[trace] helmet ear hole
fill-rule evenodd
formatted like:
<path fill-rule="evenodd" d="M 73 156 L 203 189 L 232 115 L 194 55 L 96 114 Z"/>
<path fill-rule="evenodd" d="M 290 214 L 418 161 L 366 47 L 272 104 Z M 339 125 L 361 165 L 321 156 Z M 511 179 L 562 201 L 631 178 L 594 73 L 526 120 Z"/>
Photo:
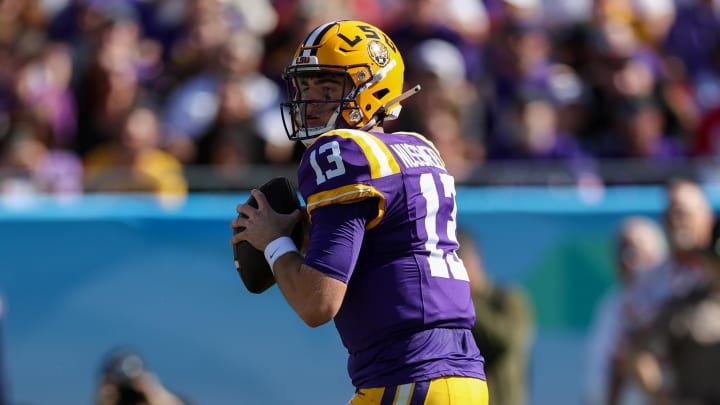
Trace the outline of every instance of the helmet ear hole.
<path fill-rule="evenodd" d="M 381 100 L 390 92 L 390 90 L 386 88 L 384 89 L 383 89 L 376 91 L 373 95 L 376 99 Z"/>

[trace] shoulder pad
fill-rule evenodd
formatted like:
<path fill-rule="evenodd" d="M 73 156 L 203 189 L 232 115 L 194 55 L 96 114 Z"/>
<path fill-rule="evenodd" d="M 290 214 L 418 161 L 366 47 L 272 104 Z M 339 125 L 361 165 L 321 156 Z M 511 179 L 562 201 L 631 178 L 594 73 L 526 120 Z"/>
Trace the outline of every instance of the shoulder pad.
<path fill-rule="evenodd" d="M 341 129 L 327 132 L 318 138 L 305 152 L 298 171 L 300 191 L 307 204 L 308 211 L 323 205 L 352 202 L 371 197 L 384 197 L 372 184 L 374 180 L 400 173 L 400 167 L 394 155 L 378 137 L 370 133 L 358 130 Z"/>

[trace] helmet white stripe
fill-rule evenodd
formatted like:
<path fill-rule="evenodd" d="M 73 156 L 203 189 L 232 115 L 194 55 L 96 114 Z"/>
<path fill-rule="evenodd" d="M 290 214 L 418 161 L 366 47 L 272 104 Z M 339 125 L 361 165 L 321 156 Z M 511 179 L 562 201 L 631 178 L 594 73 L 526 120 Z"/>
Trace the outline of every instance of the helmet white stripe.
<path fill-rule="evenodd" d="M 336 20 L 322 25 L 315 29 L 307 38 L 303 46 L 309 48 L 306 48 L 302 51 L 301 56 L 311 56 L 313 49 L 308 47 L 312 46 L 317 45 L 316 43 L 319 39 L 325 32 L 330 26 L 336 24 Z"/>

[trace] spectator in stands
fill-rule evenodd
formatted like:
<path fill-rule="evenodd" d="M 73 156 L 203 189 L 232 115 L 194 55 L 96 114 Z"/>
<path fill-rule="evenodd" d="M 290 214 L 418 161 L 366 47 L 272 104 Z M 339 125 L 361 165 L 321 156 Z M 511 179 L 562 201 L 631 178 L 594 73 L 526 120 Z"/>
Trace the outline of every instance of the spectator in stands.
<path fill-rule="evenodd" d="M 185 401 L 169 390 L 158 378 L 156 374 L 152 372 L 146 367 L 145 360 L 137 352 L 126 349 L 116 349 L 109 352 L 102 361 L 99 379 L 95 394 L 95 405 L 189 405 Z"/>
<path fill-rule="evenodd" d="M 560 132 L 558 125 L 558 112 L 552 96 L 545 92 L 523 94 L 516 100 L 512 130 L 507 132 L 503 143 L 490 150 L 488 156 L 489 160 L 522 160 L 531 162 L 543 160 L 548 161 L 554 160 L 579 161 L 586 160 L 590 158 L 577 141 L 574 133 Z"/>
<path fill-rule="evenodd" d="M 688 156 L 687 148 L 682 139 L 670 135 L 665 132 L 666 117 L 657 102 L 653 100 L 637 100 L 629 99 L 615 106 L 615 122 L 614 131 L 608 132 L 603 140 L 602 146 L 598 146 L 598 153 L 601 158 L 619 159 L 635 159 L 659 162 L 668 162 L 685 160 Z"/>
<path fill-rule="evenodd" d="M 491 275 L 487 272 L 480 247 L 476 239 L 467 231 L 460 231 L 458 235 L 459 248 L 458 255 L 465 265 L 470 279 L 472 297 L 475 309 L 476 319 L 473 329 L 473 335 L 479 345 L 483 346 L 488 387 L 493 405 L 521 405 L 529 403 L 529 367 L 535 332 L 535 323 L 532 305 L 524 290 L 520 286 L 498 284 L 493 281 Z"/>
<path fill-rule="evenodd" d="M 15 82 L 15 93 L 18 104 L 16 114 L 28 116 L 44 128 L 42 137 L 47 146 L 54 149 L 66 149 L 74 147 L 77 129 L 76 124 L 77 112 L 74 95 L 70 86 L 72 71 L 72 63 L 69 46 L 60 42 L 45 43 L 38 51 L 38 55 L 32 56 L 19 68 Z"/>
<path fill-rule="evenodd" d="M 615 132 L 616 105 L 629 99 L 647 99 L 654 97 L 658 81 L 662 79 L 661 61 L 654 49 L 642 42 L 632 25 L 633 13 L 626 1 L 597 1 L 592 20 L 584 27 L 586 37 L 585 48 L 589 58 L 581 68 L 581 73 L 592 93 L 590 110 L 593 114 L 589 117 L 592 128 L 587 134 L 589 143 L 596 141 L 596 137 Z M 602 154 L 601 146 L 597 154 Z"/>
<path fill-rule="evenodd" d="M 483 125 L 487 128 L 486 145 L 488 156 L 492 156 L 495 151 L 511 148 L 517 133 L 516 122 L 518 118 L 517 105 L 529 94 L 541 94 L 548 91 L 552 61 L 550 37 L 544 26 L 536 21 L 513 21 L 505 23 L 491 38 L 485 50 L 487 60 L 491 60 L 480 85 L 485 110 L 484 117 L 487 122 Z"/>
<path fill-rule="evenodd" d="M 469 24 L 457 15 L 456 8 L 450 6 L 450 1 L 418 0 L 407 0 L 402 3 L 405 8 L 401 13 L 404 17 L 388 28 L 388 35 L 392 38 L 401 52 L 407 55 L 415 45 L 423 41 L 431 39 L 439 39 L 453 44 L 462 55 L 464 66 L 468 80 L 477 77 L 481 72 L 481 50 L 487 35 L 488 28 L 483 5 L 468 1 L 470 5 L 466 6 L 468 14 L 475 14 L 479 18 L 472 20 L 474 26 L 472 30 L 468 28 Z"/>
<path fill-rule="evenodd" d="M 119 129 L 118 140 L 102 144 L 89 151 L 84 160 L 86 171 L 86 190 L 94 192 L 100 191 L 111 192 L 142 192 L 155 193 L 159 196 L 171 199 L 185 196 L 188 188 L 181 163 L 171 155 L 160 149 L 159 142 L 161 138 L 158 116 L 152 108 L 137 105 L 125 118 Z"/>
<path fill-rule="evenodd" d="M 707 262 L 697 253 L 705 249 L 709 245 L 715 215 L 704 191 L 698 183 L 689 179 L 674 178 L 666 184 L 666 205 L 663 217 L 666 235 L 670 248 L 668 258 L 650 271 L 643 272 L 630 289 L 622 313 L 623 317 L 622 322 L 625 326 L 622 337 L 625 355 L 616 357 L 623 362 L 617 366 L 619 387 L 636 378 L 637 368 L 648 363 L 643 361 L 637 362 L 632 353 L 642 353 L 648 350 L 651 343 L 647 338 L 648 331 L 656 320 L 661 307 L 668 301 L 685 295 L 708 282 Z M 649 378 L 651 371 L 645 370 L 645 378 Z M 660 371 L 665 371 L 665 364 L 660 364 Z"/>
<path fill-rule="evenodd" d="M 209 54 L 213 61 L 210 66 L 180 83 L 169 96 L 164 106 L 163 125 L 166 130 L 166 138 L 164 142 L 167 150 L 185 164 L 193 164 L 198 160 L 197 148 L 218 118 L 222 90 L 226 84 L 235 83 L 234 89 L 242 91 L 247 107 L 251 113 L 254 128 L 267 144 L 268 148 L 261 158 L 277 163 L 289 163 L 295 145 L 287 141 L 282 124 L 279 107 L 282 94 L 279 85 L 259 71 L 264 52 L 264 46 L 261 40 L 248 32 L 233 32 L 226 28 L 222 35 L 222 45 L 216 44 L 217 49 Z M 218 19 L 217 24 L 222 25 L 222 19 Z"/>
<path fill-rule="evenodd" d="M 575 184 L 586 181 L 591 181 L 595 184 L 603 184 L 597 172 L 595 157 L 586 151 L 578 139 L 576 133 L 565 131 L 572 128 L 568 126 L 560 127 L 561 123 L 568 124 L 567 110 L 576 112 L 582 108 L 577 104 L 572 108 L 573 101 L 562 99 L 563 95 L 557 93 L 558 89 L 554 88 L 553 77 L 556 73 L 548 72 L 547 86 L 536 88 L 529 87 L 517 93 L 513 105 L 507 107 L 505 111 L 507 122 L 502 124 L 502 140 L 488 148 L 487 160 L 491 162 L 524 162 L 546 173 L 557 173 L 553 176 L 546 176 L 556 182 Z"/>
<path fill-rule="evenodd" d="M 143 45 L 149 40 L 144 37 L 134 10 L 126 4 L 121 8 L 101 9 L 107 13 L 113 13 L 108 15 L 104 14 L 98 31 L 91 31 L 97 38 L 91 39 L 98 42 L 87 50 L 87 66 L 79 65 L 77 72 L 82 73 L 76 86 L 75 93 L 78 104 L 78 128 L 76 150 L 83 156 L 92 148 L 105 142 L 115 140 L 116 130 L 136 104 L 155 102 L 155 94 L 143 84 L 141 75 L 145 62 L 145 56 L 142 51 L 156 47 Z M 100 2 L 93 2 L 93 7 L 101 7 Z M 156 58 L 160 55 L 153 51 L 152 55 Z"/>
<path fill-rule="evenodd" d="M 472 45 L 479 49 L 483 46 L 490 33 L 491 27 L 488 12 L 484 0 L 447 0 L 445 7 L 447 14 L 448 24 L 455 28 L 465 43 Z M 468 64 L 469 68 L 469 79 L 477 79 L 477 76 L 481 73 L 483 61 L 478 59 L 474 64 L 472 59 Z M 477 53 L 478 58 L 481 58 L 481 54 Z"/>
<path fill-rule="evenodd" d="M 421 84 L 422 91 L 412 103 L 408 103 L 407 110 L 411 110 L 408 119 L 401 119 L 395 127 L 400 128 L 412 128 L 417 125 L 414 121 L 425 114 L 438 104 L 448 103 L 454 105 L 462 115 L 462 129 L 469 134 L 464 134 L 468 139 L 475 138 L 481 142 L 482 134 L 471 135 L 481 130 L 481 119 L 474 118 L 478 113 L 479 107 L 478 103 L 482 102 L 477 91 L 471 81 L 467 79 L 467 70 L 461 53 L 457 47 L 451 43 L 441 39 L 432 38 L 418 42 L 408 53 L 408 66 L 406 74 L 408 83 Z"/>
<path fill-rule="evenodd" d="M 562 63 L 556 63 L 552 66 L 549 78 L 549 95 L 554 104 L 557 117 L 557 130 L 561 133 L 572 134 L 576 142 L 586 155 L 595 157 L 589 149 L 583 142 L 589 126 L 588 118 L 591 114 L 590 108 L 591 98 L 587 84 L 575 69 L 569 65 Z"/>
<path fill-rule="evenodd" d="M 717 379 L 717 372 L 720 368 L 720 222 L 716 222 L 707 247 L 701 251 L 708 266 L 707 283 L 695 285 L 683 294 L 674 296 L 661 306 L 657 317 L 644 337 L 647 344 L 632 356 L 634 370 L 639 381 L 658 404 L 713 404 L 720 403 L 720 386 Z"/>
<path fill-rule="evenodd" d="M 22 121 L 16 120 L 6 139 L 0 143 L 0 168 L 4 168 L 0 173 L 0 194 L 12 195 L 16 197 L 30 196 L 44 193 L 65 197 L 77 196 L 83 192 L 83 167 L 81 159 L 75 152 L 69 149 L 60 149 L 52 148 L 48 143 L 48 139 L 43 132 L 43 125 L 29 117 Z"/>
<path fill-rule="evenodd" d="M 623 355 L 623 330 L 628 326 L 622 324 L 624 305 L 627 295 L 642 274 L 656 267 L 668 257 L 668 247 L 661 225 L 651 218 L 640 216 L 631 216 L 622 221 L 614 237 L 613 252 L 613 262 L 616 272 L 617 284 L 603 296 L 596 306 L 587 341 L 587 351 L 584 393 L 584 403 L 588 405 L 621 404 L 637 404 L 644 395 L 638 387 L 630 383 L 620 386 L 615 378 L 621 372 L 613 369 L 620 364 L 619 357 Z"/>
<path fill-rule="evenodd" d="M 254 164 L 268 164 L 266 148 L 266 142 L 259 129 L 250 98 L 253 94 L 247 83 L 250 79 L 244 78 L 227 78 L 221 85 L 218 96 L 219 100 L 218 113 L 210 128 L 198 142 L 198 152 L 197 163 L 203 165 L 212 165 L 219 169 L 241 170 L 249 167 Z"/>
<path fill-rule="evenodd" d="M 657 267 L 646 273 L 638 281 L 634 289 L 626 312 L 630 317 L 628 324 L 635 325 L 643 325 L 653 318 L 659 304 L 672 296 L 683 295 L 692 288 L 706 282 L 706 270 L 704 261 L 698 259 L 697 250 L 705 248 L 709 242 L 711 230 L 715 215 L 706 194 L 698 183 L 691 179 L 673 178 L 666 184 L 666 205 L 663 218 L 664 227 L 670 250 L 669 257 Z"/>

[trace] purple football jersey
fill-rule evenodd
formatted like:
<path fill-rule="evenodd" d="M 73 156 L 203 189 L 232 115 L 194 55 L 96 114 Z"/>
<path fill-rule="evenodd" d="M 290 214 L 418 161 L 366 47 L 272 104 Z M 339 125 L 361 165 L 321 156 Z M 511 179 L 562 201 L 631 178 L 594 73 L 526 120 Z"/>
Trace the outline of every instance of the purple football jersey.
<path fill-rule="evenodd" d="M 457 255 L 455 185 L 434 145 L 417 133 L 370 133 L 357 130 L 334 130 L 319 137 L 305 152 L 298 171 L 299 186 L 312 220 L 313 210 L 332 204 L 356 202 L 371 198 L 378 200 L 377 216 L 368 221 L 356 265 L 344 277 L 332 276 L 348 283 L 345 299 L 334 321 L 343 342 L 349 352 L 348 370 L 355 386 L 368 387 L 394 385 L 451 375 L 471 376 L 484 379 L 483 360 L 470 332 L 475 317 L 466 268 Z M 305 260 L 308 265 L 319 259 L 309 254 Z"/>

